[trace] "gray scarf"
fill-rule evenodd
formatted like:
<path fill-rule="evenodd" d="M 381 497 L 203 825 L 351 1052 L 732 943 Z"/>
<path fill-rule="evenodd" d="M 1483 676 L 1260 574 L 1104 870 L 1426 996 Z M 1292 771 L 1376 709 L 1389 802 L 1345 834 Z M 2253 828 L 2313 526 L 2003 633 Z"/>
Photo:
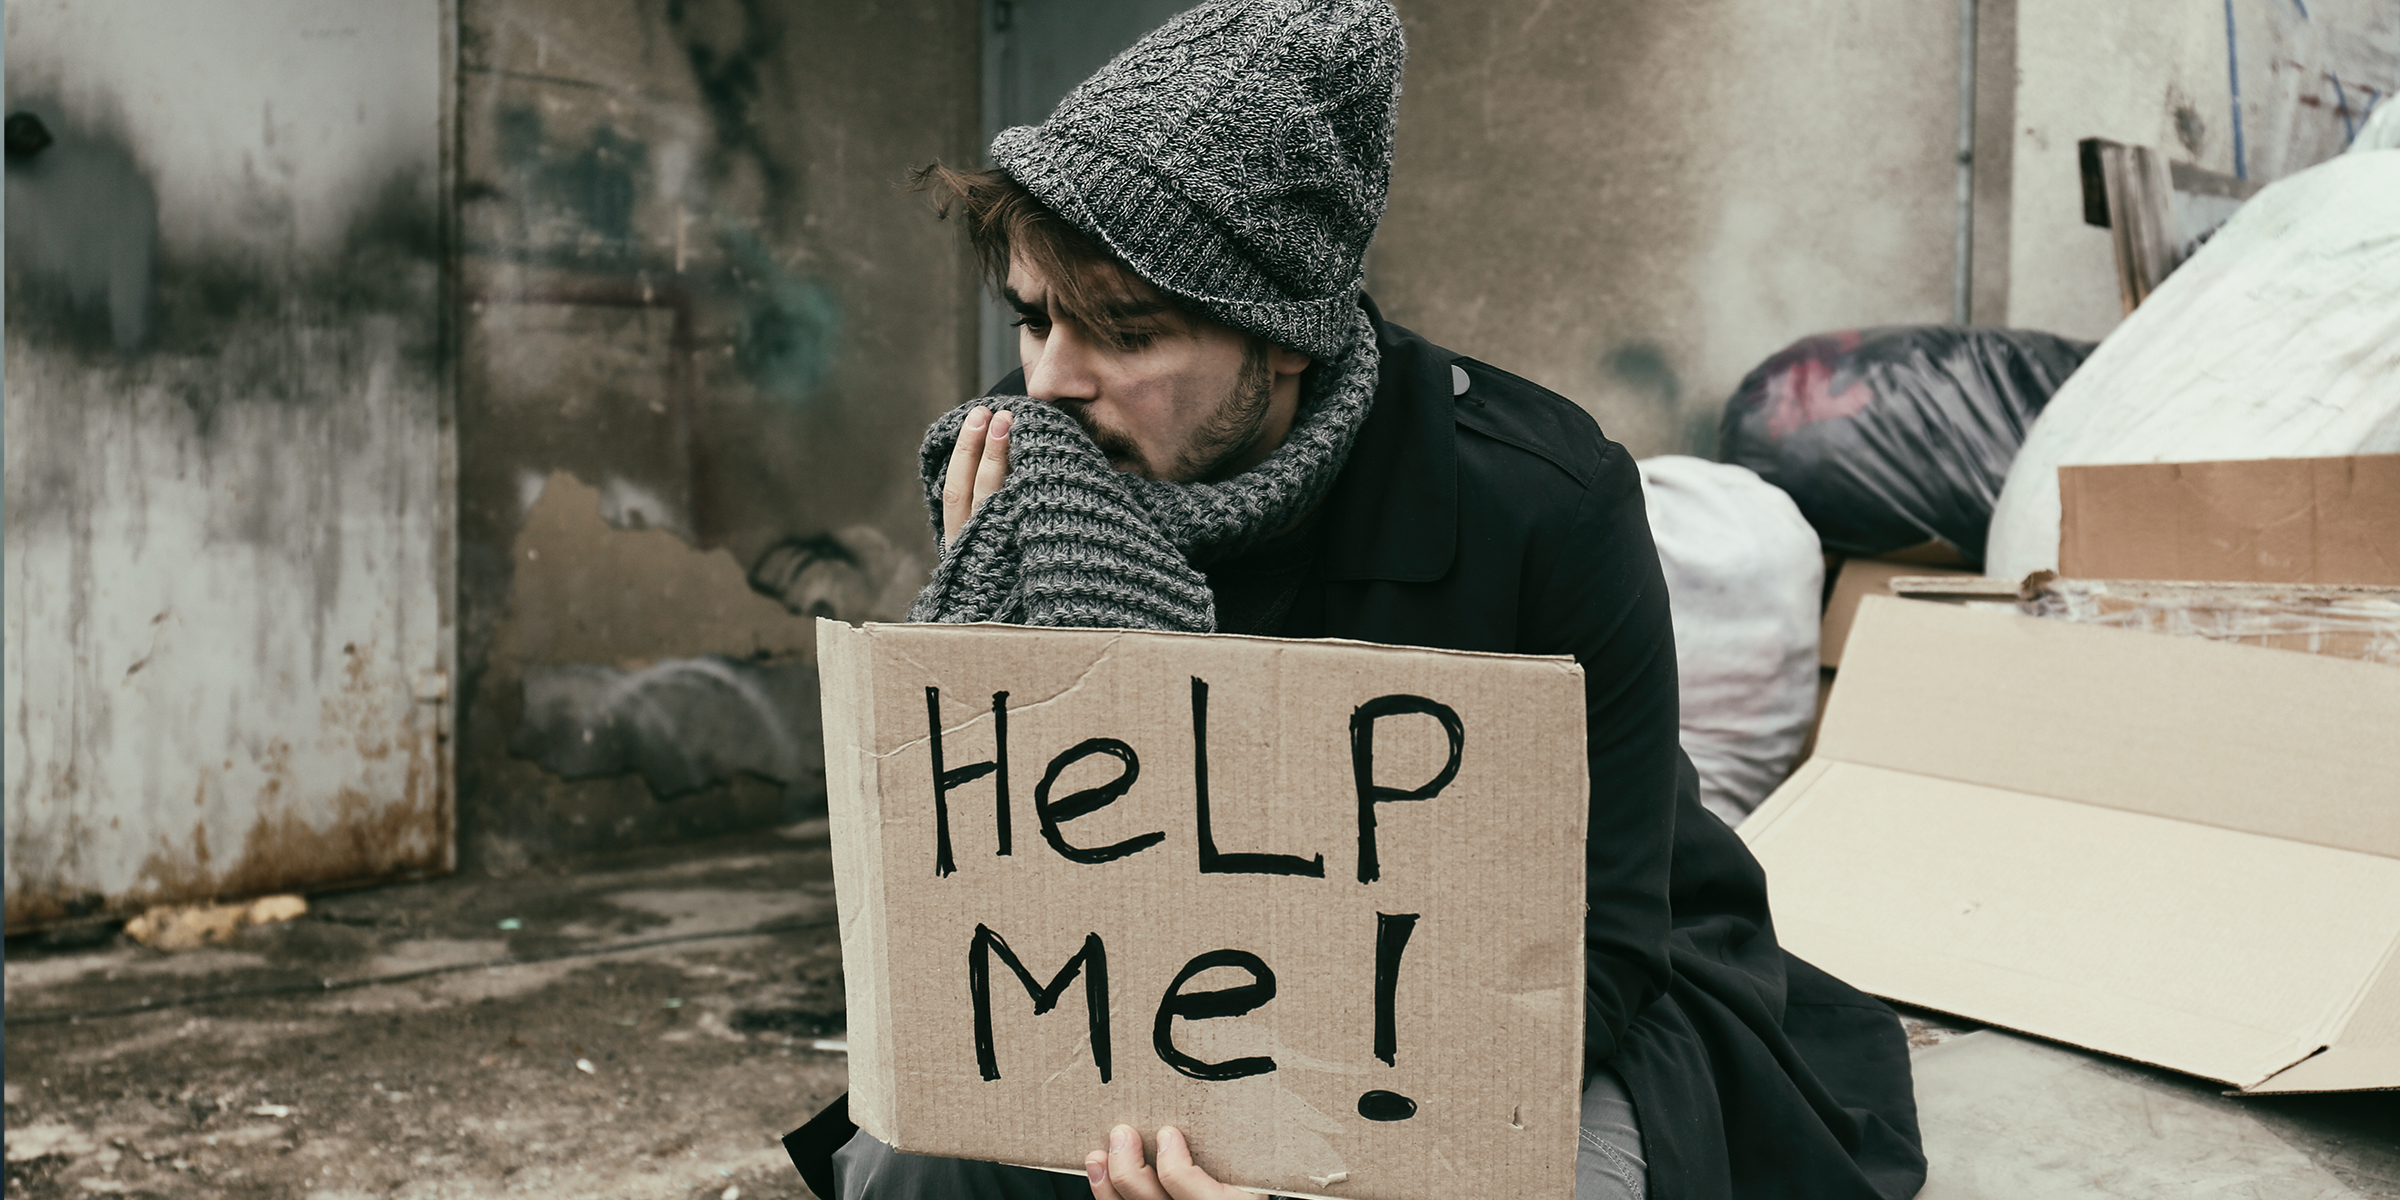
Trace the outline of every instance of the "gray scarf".
<path fill-rule="evenodd" d="M 975 509 L 910 610 L 911 622 L 998 622 L 1041 626 L 1214 632 L 1214 598 L 1201 569 L 1238 554 L 1295 522 L 1325 495 L 1342 468 L 1369 406 L 1378 379 L 1379 353 L 1364 309 L 1353 309 L 1356 331 L 1344 356 L 1313 368 L 1299 418 L 1285 442 L 1255 467 L 1219 483 L 1174 483 L 1116 472 L 1074 419 L 1053 405 L 1027 398 L 986 397 L 963 404 L 934 422 L 921 449 L 921 470 L 937 541 L 941 532 L 941 493 L 950 455 L 967 412 L 981 403 L 1013 412 L 1007 476 L 1001 488 Z"/>

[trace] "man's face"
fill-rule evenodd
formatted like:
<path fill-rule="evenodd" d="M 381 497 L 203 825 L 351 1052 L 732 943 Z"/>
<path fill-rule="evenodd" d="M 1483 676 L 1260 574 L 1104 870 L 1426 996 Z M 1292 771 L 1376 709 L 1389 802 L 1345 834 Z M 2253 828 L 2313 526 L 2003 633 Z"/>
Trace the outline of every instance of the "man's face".
<path fill-rule="evenodd" d="M 1056 404 L 1079 422 L 1116 469 L 1156 479 L 1184 482 L 1224 478 L 1254 465 L 1279 445 L 1291 427 L 1307 357 L 1251 338 L 1228 327 L 1180 310 L 1144 281 L 1120 269 L 1112 310 L 1121 328 L 1115 340 L 1051 309 L 1049 280 L 1022 258 L 1012 258 L 1005 296 L 1018 314 L 1019 346 L 1028 395 Z"/>

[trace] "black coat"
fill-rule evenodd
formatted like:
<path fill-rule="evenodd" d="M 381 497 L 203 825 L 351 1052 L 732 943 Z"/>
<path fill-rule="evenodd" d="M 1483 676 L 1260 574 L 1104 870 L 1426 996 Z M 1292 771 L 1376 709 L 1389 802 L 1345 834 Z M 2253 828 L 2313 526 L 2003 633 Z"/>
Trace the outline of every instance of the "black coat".
<path fill-rule="evenodd" d="M 1582 409 L 1539 386 L 1439 347 L 1382 319 L 1370 301 L 1384 362 L 1374 405 L 1323 511 L 1322 623 L 1289 634 L 1482 651 L 1574 655 L 1585 669 L 1591 809 L 1587 843 L 1586 1061 L 1616 1066 L 1634 1101 L 1656 1200 L 1788 1197 L 1901 1199 L 1915 1194 L 1925 1178 L 1905 1038 L 1891 1009 L 1781 950 L 1774 937 L 1762 869 L 1735 834 L 1698 804 L 1695 773 L 1679 747 L 1676 667 L 1667 599 L 1634 462 Z"/>
<path fill-rule="evenodd" d="M 1781 950 L 1771 929 L 1763 871 L 1741 841 L 1698 803 L 1695 773 L 1679 746 L 1677 675 L 1667 599 L 1634 461 L 1579 407 L 1525 380 L 1443 349 L 1383 319 L 1365 300 L 1383 352 L 1379 389 L 1346 466 L 1320 512 L 1321 566 L 1279 633 L 1465 650 L 1575 656 L 1585 669 L 1591 807 L 1587 845 L 1585 1061 L 1617 1068 L 1634 1101 L 1655 1200 L 1905 1200 L 1925 1179 L 1905 1038 L 1891 1009 Z M 814 1140 L 830 1148 L 846 1137 L 847 1120 L 833 1109 Z M 1021 394 L 1022 376 L 1011 375 L 991 394 Z"/>

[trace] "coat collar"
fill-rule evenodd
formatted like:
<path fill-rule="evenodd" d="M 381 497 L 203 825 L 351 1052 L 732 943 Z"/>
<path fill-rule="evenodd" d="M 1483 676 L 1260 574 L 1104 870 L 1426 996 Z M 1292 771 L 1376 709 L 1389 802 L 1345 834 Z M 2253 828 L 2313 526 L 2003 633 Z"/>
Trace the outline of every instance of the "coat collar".
<path fill-rule="evenodd" d="M 1323 578 L 1344 581 L 1431 582 L 1447 574 L 1455 555 L 1457 531 L 1456 439 L 1451 366 L 1457 356 L 1386 320 L 1372 300 L 1362 293 L 1359 301 L 1373 324 L 1381 356 L 1377 391 L 1347 461 L 1324 505 Z M 986 395 L 1022 395 L 1023 372 L 1010 373 Z"/>
<path fill-rule="evenodd" d="M 1362 294 L 1360 300 L 1374 327 L 1381 355 L 1380 378 L 1373 404 L 1325 506 L 1323 577 L 1330 580 L 1429 582 L 1447 575 L 1455 555 L 1457 534 L 1456 439 L 1451 365 L 1455 355 L 1384 319 L 1374 302 Z"/>

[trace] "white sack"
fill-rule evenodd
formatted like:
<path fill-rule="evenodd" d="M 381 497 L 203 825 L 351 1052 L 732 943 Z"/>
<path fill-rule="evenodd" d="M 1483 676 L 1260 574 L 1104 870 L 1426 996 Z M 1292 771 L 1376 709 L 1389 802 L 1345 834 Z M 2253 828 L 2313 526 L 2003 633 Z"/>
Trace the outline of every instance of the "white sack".
<path fill-rule="evenodd" d="M 1649 518 L 1668 589 L 1679 671 L 1681 741 L 1698 771 L 1702 803 L 1728 824 L 1737 824 L 1789 775 L 1809 729 L 1816 705 L 1823 563 L 1819 539 L 1789 496 L 1747 468 L 1684 456 L 1665 456 L 1639 461 Z"/>
<path fill-rule="evenodd" d="M 2057 566 L 2060 514 L 2057 469 L 2067 465 L 2329 456 L 2400 451 L 2400 153 L 2345 154 L 2269 186 L 2253 198 L 2110 335 L 2051 399 L 2010 467 L 1990 525 L 1985 572 L 2009 580 Z"/>

